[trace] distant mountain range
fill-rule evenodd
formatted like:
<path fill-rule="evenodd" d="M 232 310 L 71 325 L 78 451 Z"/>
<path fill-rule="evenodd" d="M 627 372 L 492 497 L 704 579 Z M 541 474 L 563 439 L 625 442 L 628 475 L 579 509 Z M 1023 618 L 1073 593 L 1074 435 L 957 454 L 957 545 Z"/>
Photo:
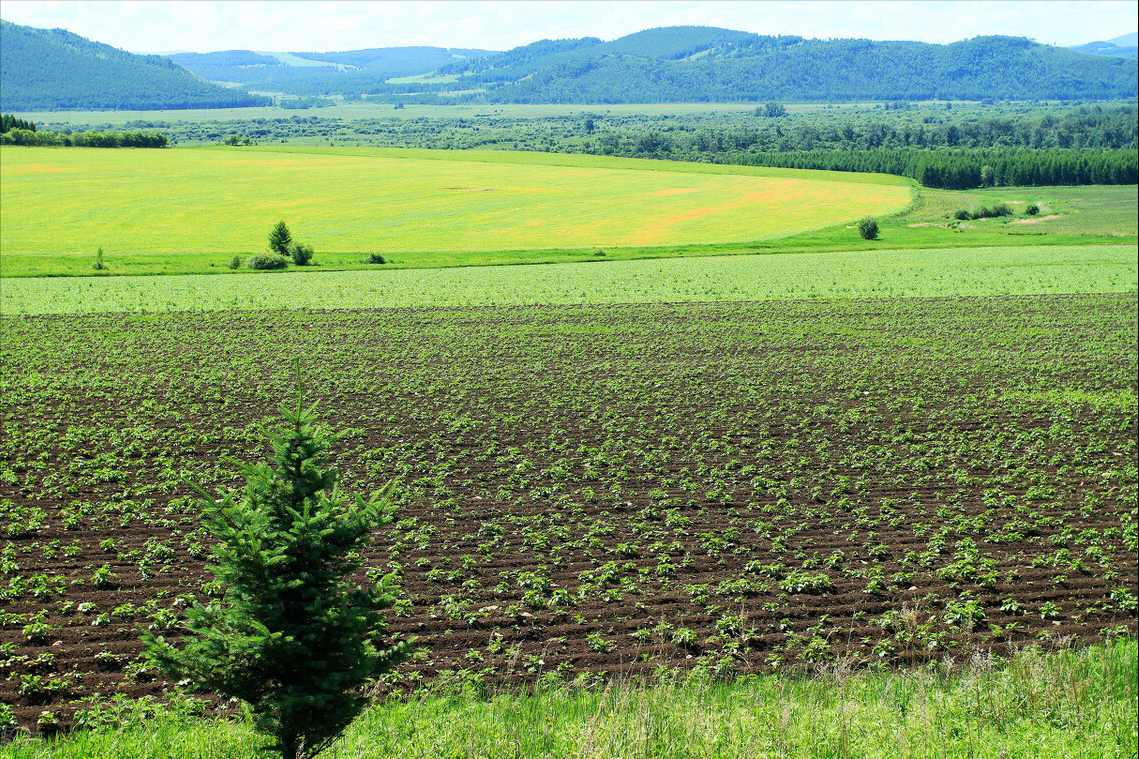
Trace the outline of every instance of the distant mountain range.
<path fill-rule="evenodd" d="M 503 52 L 435 47 L 378 48 L 330 53 L 232 51 L 138 56 L 59 30 L 39 30 L 3 22 L 0 104 L 5 111 L 80 109 L 155 109 L 228 107 L 269 103 L 260 93 L 283 93 L 294 98 L 361 97 L 389 102 L 462 103 L 568 103 L 595 104 L 645 102 L 835 102 L 865 100 L 1102 99 L 1135 98 L 1139 89 L 1135 62 L 1126 58 L 1128 48 L 1134 52 L 1135 34 L 1071 49 L 1044 46 L 1023 38 L 980 37 L 947 45 L 855 39 L 821 40 L 789 36 L 775 37 L 711 27 L 670 27 L 646 30 L 607 43 L 597 38 L 544 40 Z"/>
<path fill-rule="evenodd" d="M 1139 32 L 1134 32 L 1110 40 L 1093 42 L 1068 48 L 1077 52 L 1093 55 L 1121 57 L 1134 59 L 1139 57 Z"/>

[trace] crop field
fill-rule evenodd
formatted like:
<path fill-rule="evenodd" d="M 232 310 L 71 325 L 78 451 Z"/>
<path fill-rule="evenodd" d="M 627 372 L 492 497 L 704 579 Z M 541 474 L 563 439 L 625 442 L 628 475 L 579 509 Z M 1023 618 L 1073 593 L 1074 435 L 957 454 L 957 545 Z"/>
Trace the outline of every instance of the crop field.
<path fill-rule="evenodd" d="M 4 177 L 0 198 L 5 224 L 0 253 L 10 261 L 21 256 L 92 255 L 99 245 L 109 254 L 251 253 L 263 251 L 268 228 L 284 217 L 297 238 L 313 244 L 319 252 L 464 251 L 558 248 L 566 245 L 612 247 L 749 241 L 775 238 L 904 209 L 912 200 L 909 185 L 899 178 L 802 171 L 674 164 L 661 171 L 659 162 L 575 156 L 570 166 L 539 155 L 483 151 L 474 156 L 443 151 L 274 147 L 132 150 L 4 149 L 0 155 Z"/>
<path fill-rule="evenodd" d="M 210 548 L 190 481 L 211 491 L 239 486 L 230 457 L 249 462 L 264 455 L 258 424 L 291 396 L 293 357 L 304 357 L 306 382 L 330 427 L 347 432 L 335 449 L 348 491 L 368 491 L 396 478 L 397 522 L 382 530 L 366 555 L 367 573 L 398 572 L 406 595 L 389 615 L 392 634 L 419 637 L 417 656 L 380 686 L 395 691 L 424 682 L 596 682 L 606 673 L 650 673 L 660 666 L 690 667 L 725 676 L 845 661 L 910 665 L 1036 641 L 1092 641 L 1136 631 L 1137 297 L 1133 286 L 1116 293 L 534 306 L 19 316 L 5 315 L 0 348 L 4 435 L 0 438 L 0 696 L 27 725 L 48 709 L 65 725 L 83 698 L 159 695 L 168 687 L 141 659 L 140 626 L 176 636 L 185 599 L 219 593 L 204 565 Z"/>

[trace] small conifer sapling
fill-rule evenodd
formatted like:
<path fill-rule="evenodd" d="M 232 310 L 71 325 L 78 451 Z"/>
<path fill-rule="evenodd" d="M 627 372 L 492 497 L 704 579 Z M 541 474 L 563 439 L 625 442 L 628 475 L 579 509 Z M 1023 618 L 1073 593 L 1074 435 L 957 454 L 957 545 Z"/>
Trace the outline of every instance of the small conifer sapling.
<path fill-rule="evenodd" d="M 248 703 L 256 729 L 275 739 L 270 748 L 285 759 L 311 758 L 328 747 L 360 713 L 368 701 L 361 688 L 370 680 L 388 671 L 408 655 L 408 641 L 388 641 L 381 612 L 395 601 L 395 576 L 387 575 L 371 588 L 348 582 L 345 577 L 362 565 L 359 556 L 374 529 L 391 521 L 393 509 L 382 490 L 367 498 L 344 496 L 337 488 L 338 472 L 323 468 L 334 436 L 314 425 L 315 404 L 305 408 L 298 361 L 297 405 L 281 404 L 282 426 L 268 433 L 272 452 L 271 462 L 242 466 L 246 487 L 216 500 L 202 490 L 203 525 L 218 539 L 210 568 L 226 590 L 221 598 L 188 610 L 181 647 L 149 631 L 143 634 L 149 658 L 167 675 L 196 689 L 238 698 Z"/>
<path fill-rule="evenodd" d="M 268 239 L 270 250 L 278 255 L 288 257 L 290 246 L 293 242 L 291 234 L 285 222 L 281 220 L 270 230 Z"/>

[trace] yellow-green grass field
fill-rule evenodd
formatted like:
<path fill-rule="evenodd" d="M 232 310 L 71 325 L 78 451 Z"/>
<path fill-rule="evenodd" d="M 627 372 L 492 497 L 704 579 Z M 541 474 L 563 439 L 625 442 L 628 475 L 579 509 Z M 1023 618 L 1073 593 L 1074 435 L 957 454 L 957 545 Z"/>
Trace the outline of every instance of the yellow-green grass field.
<path fill-rule="evenodd" d="M 123 254 L 255 253 L 265 251 L 268 228 L 283 218 L 297 239 L 311 243 L 319 254 L 352 251 L 487 251 L 730 243 L 773 239 L 902 210 L 911 203 L 911 183 L 898 177 L 524 153 L 265 146 L 239 149 L 216 147 L 157 150 L 113 150 L 7 147 L 0 151 L 0 212 L 4 218 L 0 249 L 9 269 L 22 256 L 77 256 L 87 261 L 101 245 L 109 258 Z"/>

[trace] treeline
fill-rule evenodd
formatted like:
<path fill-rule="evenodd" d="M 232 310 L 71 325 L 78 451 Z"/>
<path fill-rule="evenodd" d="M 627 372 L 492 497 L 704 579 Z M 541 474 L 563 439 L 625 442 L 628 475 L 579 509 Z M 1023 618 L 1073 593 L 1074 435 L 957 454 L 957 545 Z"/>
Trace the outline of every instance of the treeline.
<path fill-rule="evenodd" d="M 125 129 L 159 130 L 174 143 L 228 142 L 233 145 L 259 142 L 443 149 L 495 149 L 592 154 L 730 164 L 884 173 L 910 177 L 928 186 L 963 189 L 981 185 L 1136 184 L 1137 110 L 1135 105 L 958 104 L 953 106 L 889 103 L 884 106 L 822 108 L 804 111 L 759 109 L 681 114 L 611 114 L 600 111 L 537 118 L 505 115 L 472 116 L 351 119 L 294 115 L 280 118 L 194 122 L 133 121 Z M 107 129 L 112 125 L 91 123 L 84 128 Z"/>
<path fill-rule="evenodd" d="M 821 149 L 847 151 L 907 148 L 941 149 L 1020 148 L 1045 149 L 1066 148 L 1090 150 L 1139 148 L 1136 105 L 957 104 L 948 109 L 945 104 L 886 103 L 873 106 L 820 108 L 808 110 L 774 108 L 770 117 L 765 106 L 745 111 L 668 114 L 612 114 L 599 110 L 557 116 L 527 117 L 502 114 L 455 117 L 440 116 L 401 118 L 394 114 L 363 119 L 300 116 L 200 122 L 128 121 L 126 129 L 163 131 L 174 142 L 214 142 L 233 134 L 262 141 L 325 140 L 377 146 L 464 149 L 483 147 L 558 152 L 580 152 L 722 163 L 735 152 L 795 152 Z M 109 131 L 113 125 L 93 121 L 82 128 Z M 65 131 L 65 124 L 44 126 Z"/>
<path fill-rule="evenodd" d="M 0 134 L 6 133 L 14 129 L 20 129 L 35 132 L 37 128 L 34 122 L 29 121 L 17 118 L 11 114 L 3 114 L 0 118 Z"/>
<path fill-rule="evenodd" d="M 825 150 L 799 151 L 784 153 L 738 153 L 726 156 L 724 163 L 788 168 L 883 173 L 913 178 L 925 187 L 959 190 L 988 186 L 1032 186 L 1114 184 L 1136 184 L 1139 180 L 1139 155 L 1133 150 L 1088 151 L 1069 149 L 1053 149 L 1043 150 L 990 148 L 977 150 L 950 150 L 886 149 L 844 151 Z"/>
<path fill-rule="evenodd" d="M 0 133 L 0 144 L 7 145 L 118 148 L 122 147 L 147 148 L 166 148 L 170 142 L 164 134 L 137 132 L 113 133 L 92 131 L 67 134 L 50 131 L 34 131 L 22 128 L 16 128 Z"/>
<path fill-rule="evenodd" d="M 952 108 L 939 113 L 927 107 L 912 115 L 906 113 L 906 104 L 886 104 L 886 109 L 868 114 L 805 115 L 792 119 L 785 116 L 763 117 L 764 108 L 756 108 L 756 118 L 726 126 L 661 122 L 658 128 L 643 129 L 635 135 L 624 129 L 605 129 L 597 138 L 616 152 L 626 153 L 630 150 L 646 157 L 675 157 L 686 154 L 699 161 L 699 155 L 748 150 L 767 152 L 811 151 L 816 149 L 863 150 L 902 148 L 1082 148 L 1105 149 L 1135 148 L 1139 143 L 1139 127 L 1135 105 L 1104 108 L 1098 105 L 1069 110 L 1061 116 L 1044 110 L 1024 114 L 979 116 L 976 108 L 954 117 Z"/>

